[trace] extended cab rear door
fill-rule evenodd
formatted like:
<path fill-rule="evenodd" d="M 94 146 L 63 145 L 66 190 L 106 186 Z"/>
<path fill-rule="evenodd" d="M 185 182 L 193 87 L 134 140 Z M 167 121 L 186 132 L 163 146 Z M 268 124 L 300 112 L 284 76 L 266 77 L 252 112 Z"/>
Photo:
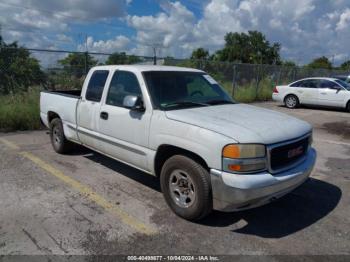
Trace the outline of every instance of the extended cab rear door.
<path fill-rule="evenodd" d="M 99 148 L 99 136 L 98 132 L 99 116 L 102 96 L 107 80 L 109 74 L 109 70 L 96 70 L 88 74 L 89 83 L 85 83 L 84 89 L 85 91 L 82 96 L 77 108 L 77 124 L 79 140 L 85 145 L 97 149 Z"/>
<path fill-rule="evenodd" d="M 319 93 L 318 92 L 318 80 L 316 79 L 305 79 L 307 80 L 302 80 L 290 85 L 296 89 L 296 93 L 299 98 L 301 103 L 304 104 L 317 104 L 318 100 Z"/>
<path fill-rule="evenodd" d="M 149 129 L 151 120 L 152 110 L 150 106 L 145 105 L 145 112 L 137 111 L 126 108 L 123 105 L 124 98 L 129 95 L 142 97 L 144 102 L 146 94 L 142 91 L 139 80 L 136 74 L 130 71 L 116 70 L 113 74 L 109 85 L 106 89 L 101 104 L 99 116 L 99 123 L 100 143 L 99 150 L 122 161 L 126 162 L 144 170 L 148 171 L 149 167 L 147 160 L 150 151 L 148 148 Z M 141 80 L 143 76 L 139 76 Z"/>

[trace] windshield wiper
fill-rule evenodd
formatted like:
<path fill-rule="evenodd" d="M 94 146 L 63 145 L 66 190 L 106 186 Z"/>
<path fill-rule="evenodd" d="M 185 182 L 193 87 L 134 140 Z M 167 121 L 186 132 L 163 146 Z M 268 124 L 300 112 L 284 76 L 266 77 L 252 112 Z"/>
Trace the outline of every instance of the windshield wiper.
<path fill-rule="evenodd" d="M 209 106 L 209 104 L 197 102 L 187 101 L 179 101 L 175 102 L 165 105 L 165 107 L 169 107 L 184 106 Z"/>
<path fill-rule="evenodd" d="M 234 102 L 226 100 L 220 99 L 216 99 L 218 100 L 211 100 L 206 102 L 207 104 L 212 105 L 227 104 L 234 104 Z"/>

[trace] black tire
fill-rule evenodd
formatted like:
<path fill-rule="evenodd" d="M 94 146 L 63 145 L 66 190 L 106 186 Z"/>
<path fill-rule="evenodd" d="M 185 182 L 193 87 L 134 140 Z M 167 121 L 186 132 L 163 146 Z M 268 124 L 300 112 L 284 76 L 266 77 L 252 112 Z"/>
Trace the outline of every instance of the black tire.
<path fill-rule="evenodd" d="M 62 154 L 67 153 L 71 151 L 73 147 L 73 143 L 67 140 L 64 134 L 64 131 L 61 119 L 57 118 L 54 118 L 50 123 L 50 137 L 52 146 L 54 150 L 58 153 Z"/>
<path fill-rule="evenodd" d="M 346 110 L 348 111 L 346 112 L 350 112 L 350 100 L 347 104 Z"/>
<path fill-rule="evenodd" d="M 188 157 L 181 155 L 175 155 L 168 159 L 163 165 L 160 177 L 161 187 L 165 200 L 171 209 L 179 216 L 188 220 L 198 220 L 208 215 L 212 210 L 212 196 L 210 178 L 208 171 L 200 164 Z M 184 176 L 185 185 L 187 183 L 188 191 L 181 195 L 187 197 L 186 201 L 181 201 L 180 195 L 174 188 L 174 186 L 180 187 L 176 184 L 182 183 L 181 179 L 177 180 L 177 175 Z M 190 206 L 185 207 L 181 204 L 187 204 Z M 193 199 L 188 203 L 188 199 Z"/>
<path fill-rule="evenodd" d="M 296 108 L 299 106 L 299 100 L 297 96 L 293 95 L 287 95 L 284 100 L 284 103 L 286 107 L 291 109 Z"/>

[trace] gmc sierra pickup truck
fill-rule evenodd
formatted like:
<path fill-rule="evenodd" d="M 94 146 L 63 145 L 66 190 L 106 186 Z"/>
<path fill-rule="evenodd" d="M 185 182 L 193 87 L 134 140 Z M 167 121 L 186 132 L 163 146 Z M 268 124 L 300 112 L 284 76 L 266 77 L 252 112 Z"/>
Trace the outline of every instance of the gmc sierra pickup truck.
<path fill-rule="evenodd" d="M 159 177 L 162 191 L 167 203 L 176 214 L 186 219 L 197 220 L 209 214 L 211 210 L 233 211 L 251 208 L 266 204 L 288 193 L 303 183 L 311 173 L 316 159 L 316 151 L 311 147 L 312 139 L 312 128 L 308 123 L 281 113 L 234 102 L 213 78 L 203 71 L 188 68 L 140 65 L 96 66 L 89 71 L 81 91 L 42 91 L 40 99 L 41 120 L 50 130 L 50 135 L 53 148 L 57 153 L 64 153 L 72 149 L 72 144 L 77 143 L 148 173 Z"/>

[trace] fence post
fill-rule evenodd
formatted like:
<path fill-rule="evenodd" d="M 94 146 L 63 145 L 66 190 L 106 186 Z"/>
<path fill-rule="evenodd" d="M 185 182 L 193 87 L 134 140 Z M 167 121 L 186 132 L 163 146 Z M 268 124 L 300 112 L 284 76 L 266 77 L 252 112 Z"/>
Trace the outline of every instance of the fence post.
<path fill-rule="evenodd" d="M 85 52 L 85 74 L 89 73 L 88 72 L 88 52 Z"/>
<path fill-rule="evenodd" d="M 234 98 L 235 91 L 236 87 L 236 73 L 237 75 L 236 65 L 234 65 L 233 68 L 233 72 L 232 87 L 232 98 Z"/>
<path fill-rule="evenodd" d="M 256 101 L 258 97 L 259 81 L 259 76 L 260 70 L 260 66 L 263 66 L 261 65 L 257 65 L 256 68 L 257 66 L 256 79 L 256 90 L 255 99 Z"/>

